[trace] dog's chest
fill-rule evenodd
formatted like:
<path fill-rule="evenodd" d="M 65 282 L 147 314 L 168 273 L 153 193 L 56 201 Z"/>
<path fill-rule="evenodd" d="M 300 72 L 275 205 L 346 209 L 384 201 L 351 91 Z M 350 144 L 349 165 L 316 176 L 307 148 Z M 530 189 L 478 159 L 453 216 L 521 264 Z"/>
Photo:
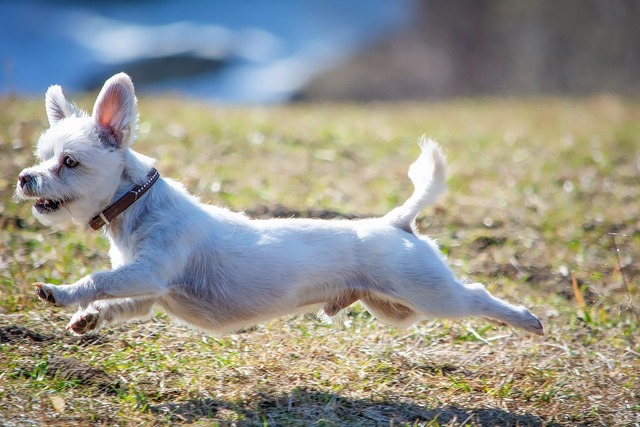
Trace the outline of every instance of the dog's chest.
<path fill-rule="evenodd" d="M 135 253 L 134 249 L 132 245 L 125 245 L 124 242 L 116 240 L 109 235 L 110 247 L 109 251 L 109 255 L 111 262 L 112 268 L 114 269 L 129 263 L 133 261 L 135 257 Z"/>

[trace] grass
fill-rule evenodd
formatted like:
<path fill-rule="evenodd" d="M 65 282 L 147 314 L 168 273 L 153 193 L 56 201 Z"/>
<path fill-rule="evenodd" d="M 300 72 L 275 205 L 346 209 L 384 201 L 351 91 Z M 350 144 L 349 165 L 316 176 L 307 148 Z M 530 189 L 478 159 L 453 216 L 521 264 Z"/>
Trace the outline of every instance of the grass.
<path fill-rule="evenodd" d="M 438 240 L 456 273 L 484 282 L 493 293 L 526 305 L 542 318 L 548 334 L 542 338 L 487 324 L 477 318 L 455 323 L 436 319 L 404 331 L 380 325 L 356 304 L 344 317 L 341 325 L 326 325 L 310 316 L 278 319 L 232 336 L 214 337 L 177 325 L 161 312 L 151 320 L 108 327 L 95 338 L 75 338 L 63 330 L 71 312 L 43 306 L 32 293 L 31 282 L 69 283 L 92 271 L 108 268 L 107 245 L 100 235 L 73 224 L 63 231 L 43 228 L 30 216 L 29 206 L 15 204 L 11 196 L 18 171 L 32 163 L 32 145 L 46 125 L 42 100 L 3 99 L 0 120 L 0 151 L 4 164 L 0 174 L 0 416 L 3 425 L 354 425 L 433 426 L 456 425 L 632 425 L 640 423 L 640 337 L 638 320 L 631 310 L 640 308 L 640 178 L 640 103 L 617 98 L 601 97 L 577 100 L 480 100 L 431 104 L 307 105 L 267 108 L 226 108 L 175 99 L 142 99 L 140 106 L 142 117 L 137 150 L 157 158 L 161 174 L 178 178 L 201 199 L 240 210 L 268 211 L 279 204 L 296 211 L 327 209 L 346 214 L 383 215 L 412 192 L 405 171 L 417 155 L 416 137 L 425 132 L 440 141 L 448 157 L 450 182 L 447 194 L 420 218 L 420 227 Z M 93 101 L 88 96 L 79 103 L 88 108 Z"/>

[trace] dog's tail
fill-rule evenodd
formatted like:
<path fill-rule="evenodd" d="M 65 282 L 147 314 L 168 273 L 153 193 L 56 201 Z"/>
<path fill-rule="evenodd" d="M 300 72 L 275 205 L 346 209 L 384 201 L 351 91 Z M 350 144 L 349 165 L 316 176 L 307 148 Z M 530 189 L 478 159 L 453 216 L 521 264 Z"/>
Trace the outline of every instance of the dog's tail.
<path fill-rule="evenodd" d="M 446 170 L 444 157 L 439 147 L 436 142 L 422 135 L 419 142 L 421 153 L 419 157 L 410 167 L 408 171 L 408 175 L 415 187 L 414 191 L 410 198 L 401 206 L 396 208 L 387 214 L 384 218 L 388 220 L 395 226 L 407 230 L 411 230 L 417 215 L 428 205 L 433 204 L 446 188 L 445 175 Z"/>

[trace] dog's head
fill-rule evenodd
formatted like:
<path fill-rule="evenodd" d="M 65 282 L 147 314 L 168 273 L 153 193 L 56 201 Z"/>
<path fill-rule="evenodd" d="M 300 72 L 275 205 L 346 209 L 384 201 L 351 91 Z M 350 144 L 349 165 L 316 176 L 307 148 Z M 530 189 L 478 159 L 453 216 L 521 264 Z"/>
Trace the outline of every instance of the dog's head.
<path fill-rule="evenodd" d="M 95 102 L 91 117 L 66 100 L 60 86 L 50 86 L 45 97 L 46 111 L 50 127 L 40 137 L 36 148 L 37 165 L 23 170 L 18 177 L 16 196 L 20 199 L 30 199 L 35 201 L 32 211 L 35 217 L 45 225 L 60 224 L 72 219 L 77 222 L 86 222 L 111 203 L 120 185 L 131 154 L 129 148 L 135 138 L 138 116 L 137 103 L 131 78 L 121 72 L 106 81 Z"/>

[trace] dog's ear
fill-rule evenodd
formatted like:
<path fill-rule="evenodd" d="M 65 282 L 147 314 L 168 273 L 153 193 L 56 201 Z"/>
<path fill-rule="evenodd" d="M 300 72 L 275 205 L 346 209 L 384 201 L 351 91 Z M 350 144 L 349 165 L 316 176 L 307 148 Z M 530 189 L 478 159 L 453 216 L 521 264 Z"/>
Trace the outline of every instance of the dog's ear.
<path fill-rule="evenodd" d="M 137 101 L 135 96 L 133 84 L 129 76 L 124 73 L 120 73 L 115 75 L 106 81 L 97 98 L 94 107 L 92 115 L 99 127 L 108 131 L 111 136 L 110 140 L 115 144 L 117 148 L 128 148 L 133 141 L 138 119 Z"/>
<path fill-rule="evenodd" d="M 50 126 L 52 126 L 64 118 L 79 115 L 79 110 L 75 107 L 76 106 L 65 99 L 62 89 L 59 85 L 52 85 L 47 91 L 45 97 L 45 104 L 46 112 Z"/>

